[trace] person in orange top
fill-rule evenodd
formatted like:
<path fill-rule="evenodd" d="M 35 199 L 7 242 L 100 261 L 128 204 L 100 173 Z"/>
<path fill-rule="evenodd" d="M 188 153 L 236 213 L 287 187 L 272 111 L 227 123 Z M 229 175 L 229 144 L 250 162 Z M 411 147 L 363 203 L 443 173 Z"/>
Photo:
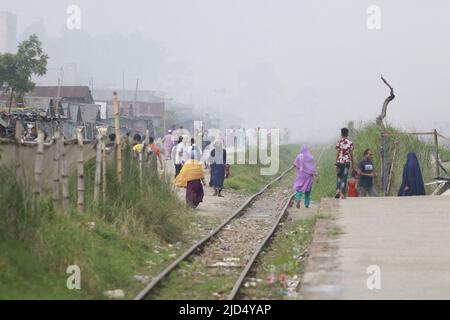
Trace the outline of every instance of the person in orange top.
<path fill-rule="evenodd" d="M 348 197 L 358 197 L 359 195 L 357 190 L 358 180 L 358 175 L 356 171 L 354 169 L 351 174 L 351 178 L 348 181 Z"/>
<path fill-rule="evenodd" d="M 153 137 L 149 137 L 149 141 L 148 158 L 150 163 L 150 167 L 156 169 L 157 169 L 157 167 L 156 158 L 157 158 L 160 164 L 161 171 L 162 169 L 163 171 L 163 166 L 162 162 L 160 149 L 158 147 L 154 142 L 154 138 Z"/>

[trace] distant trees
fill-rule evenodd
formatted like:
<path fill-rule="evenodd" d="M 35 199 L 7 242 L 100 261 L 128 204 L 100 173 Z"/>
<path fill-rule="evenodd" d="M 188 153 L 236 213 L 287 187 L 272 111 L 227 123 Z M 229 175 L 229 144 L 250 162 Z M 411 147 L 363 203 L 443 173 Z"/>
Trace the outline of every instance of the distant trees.
<path fill-rule="evenodd" d="M 47 71 L 48 55 L 43 52 L 42 44 L 34 33 L 26 40 L 18 44 L 18 50 L 16 54 L 7 53 L 3 54 L 0 54 L 0 86 L 11 92 L 10 101 L 10 108 L 14 96 L 16 97 L 16 101 L 23 101 L 23 97 L 25 93 L 33 90 L 35 83 L 31 81 L 32 75 L 43 76 Z"/>

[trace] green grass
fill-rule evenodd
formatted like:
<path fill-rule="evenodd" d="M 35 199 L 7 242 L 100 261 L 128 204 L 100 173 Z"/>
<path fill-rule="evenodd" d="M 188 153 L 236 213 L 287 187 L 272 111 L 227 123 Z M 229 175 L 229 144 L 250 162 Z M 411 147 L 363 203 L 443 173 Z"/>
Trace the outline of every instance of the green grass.
<path fill-rule="evenodd" d="M 327 229 L 326 234 L 330 236 L 336 236 L 344 234 L 343 230 L 341 228 L 337 227 L 332 227 L 334 228 Z"/>
<path fill-rule="evenodd" d="M 0 256 L 0 299 L 69 299 L 88 298 L 91 297 L 82 291 L 74 290 L 68 290 L 66 286 L 66 276 L 64 273 L 50 272 L 47 268 L 46 264 L 38 260 L 29 250 L 26 245 L 8 236 L 2 235 L 0 238 L 0 250 L 2 253 Z"/>
<path fill-rule="evenodd" d="M 132 278 L 137 274 L 154 275 L 177 256 L 185 246 L 168 248 L 167 243 L 185 239 L 185 227 L 189 222 L 197 219 L 185 207 L 172 190 L 168 181 L 161 181 L 149 172 L 144 172 L 143 182 L 139 184 L 139 175 L 133 160 L 125 156 L 123 184 L 119 187 L 111 167 L 108 171 L 107 197 L 97 205 L 93 201 L 93 178 L 95 169 L 93 163 L 87 163 L 85 167 L 86 191 L 86 212 L 80 215 L 75 208 L 75 177 L 70 177 L 71 208 L 69 216 L 64 216 L 60 207 L 55 207 L 49 198 L 33 199 L 30 185 L 18 180 L 12 169 L 0 167 L 0 208 L 0 299 L 103 299 L 105 290 L 123 289 L 127 298 L 132 298 L 145 285 Z M 66 286 L 68 275 L 66 271 L 69 265 L 78 265 L 81 270 L 81 290 L 69 290 Z M 158 246 L 166 249 L 156 252 Z M 94 222 L 95 228 L 89 227 Z"/>
<path fill-rule="evenodd" d="M 403 167 L 406 161 L 407 154 L 410 152 L 415 152 L 420 164 L 424 182 L 430 182 L 436 175 L 436 168 L 432 160 L 435 150 L 432 136 L 417 136 L 408 134 L 389 126 L 385 131 L 391 135 L 387 139 L 387 163 L 390 168 L 395 147 L 398 151 L 393 165 L 394 171 L 390 195 L 397 195 L 402 179 Z M 381 141 L 379 128 L 375 124 L 371 123 L 354 132 L 351 138 L 355 146 L 355 161 L 361 160 L 365 149 L 370 148 L 374 154 L 374 159 L 373 159 L 378 176 L 375 180 L 380 195 L 382 195 L 381 188 Z M 450 150 L 443 148 L 439 149 L 440 158 L 444 159 L 449 158 Z M 431 191 L 428 187 L 427 194 Z"/>
<path fill-rule="evenodd" d="M 73 219 L 53 219 L 53 227 L 48 224 L 39 231 L 39 237 L 35 239 L 34 243 L 22 242 L 10 237 L 2 239 L 2 255 L 0 259 L 0 265 L 2 265 L 0 295 L 2 299 L 79 299 L 104 298 L 103 291 L 121 288 L 126 292 L 128 298 L 132 298 L 140 286 L 132 277 L 137 273 L 152 274 L 156 269 L 146 268 L 145 264 L 147 260 L 157 261 L 161 264 L 170 260 L 167 255 L 155 255 L 149 240 L 132 237 L 125 238 L 105 225 L 98 225 L 95 231 L 82 230 L 81 219 Z M 81 290 L 68 290 L 66 286 L 67 277 L 66 270 L 69 265 L 78 265 L 81 270 Z"/>
<path fill-rule="evenodd" d="M 311 242 L 313 234 L 313 227 L 317 217 L 312 217 L 298 220 L 287 224 L 277 232 L 276 236 L 270 244 L 270 248 L 266 248 L 265 252 L 258 258 L 257 263 L 250 277 L 264 280 L 255 287 L 241 288 L 241 294 L 246 297 L 260 299 L 281 299 L 284 297 L 285 283 L 279 280 L 281 275 L 291 278 L 304 272 L 304 265 L 306 258 L 300 259 L 299 257 L 305 250 Z M 275 281 L 272 283 L 267 283 L 266 278 L 273 275 Z"/>
<path fill-rule="evenodd" d="M 224 187 L 243 192 L 250 193 L 254 193 L 260 190 L 264 185 L 268 183 L 290 166 L 291 166 L 299 149 L 298 145 L 282 145 L 279 152 L 280 156 L 279 169 L 275 175 L 261 175 L 261 168 L 269 167 L 261 164 L 235 164 L 231 166 L 231 176 L 227 179 L 225 181 Z"/>
<path fill-rule="evenodd" d="M 147 299 L 160 300 L 208 300 L 215 299 L 214 293 L 227 295 L 231 289 L 239 274 L 235 269 L 229 272 L 223 272 L 219 274 L 210 274 L 209 270 L 205 270 L 205 266 L 200 261 L 193 261 L 189 262 L 185 261 L 181 263 L 177 271 L 170 274 L 160 287 L 155 290 Z M 179 270 L 184 271 L 181 274 Z"/>
<path fill-rule="evenodd" d="M 319 176 L 319 182 L 314 183 L 311 195 L 312 200 L 317 201 L 324 197 L 328 197 L 333 196 L 335 192 L 336 178 L 336 170 L 334 165 L 335 159 L 335 148 L 333 144 L 330 146 L 316 146 L 312 148 L 312 153 L 315 155 L 317 171 Z"/>
<path fill-rule="evenodd" d="M 330 214 L 323 213 L 319 212 L 316 216 L 317 219 L 320 220 L 335 220 L 336 218 L 336 217 Z"/>
<path fill-rule="evenodd" d="M 107 198 L 98 204 L 94 203 L 93 195 L 94 193 L 95 161 L 88 162 L 85 166 L 85 198 L 87 205 L 87 210 L 100 216 L 112 224 L 119 225 L 123 233 L 143 233 L 149 231 L 168 241 L 177 241 L 182 233 L 183 220 L 177 213 L 185 211 L 184 204 L 180 201 L 172 188 L 169 178 L 161 178 L 145 169 L 143 174 L 142 183 L 140 183 L 139 173 L 136 159 L 132 159 L 129 152 L 124 150 L 123 183 L 119 185 L 112 163 L 107 169 Z M 76 176 L 72 176 L 70 181 L 73 207 L 76 207 Z"/>

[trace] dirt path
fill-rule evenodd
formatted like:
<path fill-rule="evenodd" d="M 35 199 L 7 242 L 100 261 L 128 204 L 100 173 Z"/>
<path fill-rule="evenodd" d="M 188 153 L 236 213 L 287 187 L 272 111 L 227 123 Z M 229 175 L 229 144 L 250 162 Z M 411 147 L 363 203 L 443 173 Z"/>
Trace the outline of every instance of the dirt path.
<path fill-rule="evenodd" d="M 226 189 L 223 192 L 224 197 L 213 196 L 214 190 L 207 185 L 204 189 L 205 196 L 202 203 L 195 210 L 200 215 L 215 218 L 222 220 L 230 215 L 246 201 L 250 195 L 236 192 L 232 190 Z M 173 178 L 174 175 L 174 168 L 171 161 L 165 161 L 165 173 Z M 185 195 L 186 189 L 182 188 L 177 188 L 176 191 L 182 201 L 185 201 Z M 208 184 L 210 175 L 209 170 L 205 170 L 205 180 Z"/>

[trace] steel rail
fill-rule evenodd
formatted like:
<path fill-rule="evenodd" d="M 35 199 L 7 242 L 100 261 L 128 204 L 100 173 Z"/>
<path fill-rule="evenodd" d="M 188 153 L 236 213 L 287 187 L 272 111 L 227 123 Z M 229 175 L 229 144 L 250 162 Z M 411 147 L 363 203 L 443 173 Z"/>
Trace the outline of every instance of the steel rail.
<path fill-rule="evenodd" d="M 218 226 L 208 235 L 204 237 L 186 251 L 156 276 L 133 300 L 143 300 L 158 283 L 163 279 L 171 272 L 183 261 L 191 255 L 195 250 L 199 249 L 203 246 L 224 228 L 232 220 L 241 215 L 244 211 L 254 199 L 263 193 L 272 185 L 284 177 L 288 172 L 294 168 L 294 166 L 290 166 L 290 167 L 280 174 L 278 177 L 267 184 L 259 191 L 253 195 L 248 198 L 235 212 L 222 223 Z"/>
<path fill-rule="evenodd" d="M 272 227 L 264 239 L 257 248 L 252 256 L 246 265 L 240 276 L 236 282 L 232 290 L 228 296 L 227 300 L 234 300 L 236 297 L 242 284 L 242 283 L 253 266 L 257 258 L 267 243 L 273 236 L 281 221 L 286 214 L 290 204 L 296 194 L 292 194 L 282 209 Z"/>

